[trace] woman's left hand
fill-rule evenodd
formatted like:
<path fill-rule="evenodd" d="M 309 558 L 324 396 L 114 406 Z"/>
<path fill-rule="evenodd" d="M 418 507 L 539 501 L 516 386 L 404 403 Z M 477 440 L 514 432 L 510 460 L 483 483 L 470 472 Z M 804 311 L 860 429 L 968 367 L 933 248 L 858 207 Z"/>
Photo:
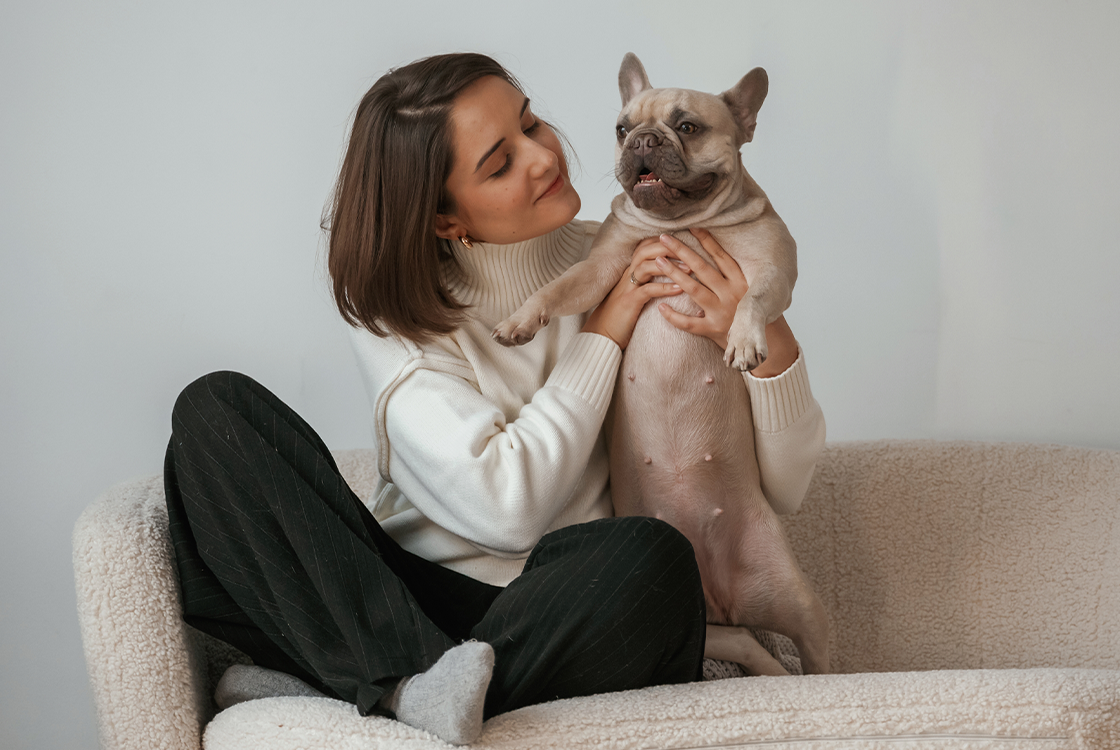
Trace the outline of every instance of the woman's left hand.
<path fill-rule="evenodd" d="M 663 302 L 659 306 L 659 312 L 676 328 L 708 338 L 714 342 L 724 351 L 727 347 L 727 335 L 735 316 L 739 302 L 748 291 L 748 283 L 737 261 L 725 251 L 706 229 L 690 229 L 715 264 L 715 268 L 685 244 L 669 234 L 661 235 L 660 240 L 670 255 L 684 262 L 692 272 L 693 276 L 662 256 L 655 261 L 660 272 L 674 281 L 701 307 L 701 313 L 695 316 L 682 314 Z M 799 349 L 797 342 L 783 315 L 766 326 L 767 345 L 769 352 L 766 360 L 750 373 L 757 378 L 769 378 L 780 374 L 796 361 Z"/>
<path fill-rule="evenodd" d="M 727 348 L 727 336 L 739 302 L 748 290 L 748 283 L 739 265 L 704 228 L 689 230 L 715 262 L 715 268 L 684 243 L 669 234 L 660 235 L 660 240 L 671 255 L 681 260 L 692 270 L 695 278 L 664 258 L 657 258 L 656 263 L 661 272 L 678 284 L 703 311 L 697 316 L 686 315 L 675 310 L 665 303 L 659 304 L 659 311 L 676 328 L 708 338 L 716 343 L 722 351 Z"/>

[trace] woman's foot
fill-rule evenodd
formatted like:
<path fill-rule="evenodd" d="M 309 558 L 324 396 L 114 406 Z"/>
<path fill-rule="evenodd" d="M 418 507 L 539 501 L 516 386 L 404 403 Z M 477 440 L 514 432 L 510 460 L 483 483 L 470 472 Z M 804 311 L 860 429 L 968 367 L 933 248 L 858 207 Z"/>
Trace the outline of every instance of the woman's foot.
<path fill-rule="evenodd" d="M 488 643 L 471 641 L 450 649 L 431 667 L 424 673 L 402 680 L 394 690 L 383 698 L 380 704 L 395 715 L 398 720 L 411 726 L 427 731 L 452 744 L 468 744 L 477 739 L 481 731 L 486 693 L 492 675 L 494 663 L 494 650 Z"/>
<path fill-rule="evenodd" d="M 282 696 L 326 697 L 322 693 L 301 680 L 289 674 L 253 665 L 234 664 L 226 670 L 215 689 L 214 700 L 219 709 L 223 710 L 239 703 L 255 699 Z"/>
<path fill-rule="evenodd" d="M 481 734 L 485 698 L 494 667 L 494 651 L 488 643 L 471 641 L 450 649 L 426 672 L 402 680 L 393 691 L 381 699 L 380 705 L 394 714 L 399 721 L 431 733 L 452 744 L 470 744 Z M 215 703 L 223 710 L 238 703 L 254 699 L 283 696 L 325 697 L 322 693 L 301 680 L 285 673 L 256 666 L 236 664 L 227 669 L 215 689 Z"/>

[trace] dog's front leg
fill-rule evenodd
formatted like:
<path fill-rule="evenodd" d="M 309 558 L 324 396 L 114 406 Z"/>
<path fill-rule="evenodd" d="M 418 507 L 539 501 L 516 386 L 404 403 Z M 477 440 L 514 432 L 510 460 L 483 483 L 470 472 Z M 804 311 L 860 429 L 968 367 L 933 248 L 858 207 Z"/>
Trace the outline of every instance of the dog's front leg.
<path fill-rule="evenodd" d="M 757 265 L 749 281 L 749 290 L 739 303 L 727 337 L 728 344 L 724 354 L 725 363 L 742 371 L 752 370 L 762 364 L 768 356 L 768 351 L 765 332 L 766 325 L 775 320 L 790 306 L 793 283 L 784 272 L 775 265 L 766 263 Z"/>
<path fill-rule="evenodd" d="M 554 317 L 577 314 L 591 309 L 605 298 L 629 265 L 635 242 L 622 231 L 612 231 L 620 226 L 609 217 L 604 223 L 587 258 L 573 265 L 563 274 L 530 296 L 515 313 L 494 328 L 492 335 L 498 342 L 506 346 L 522 345 L 532 340 L 536 333 Z"/>

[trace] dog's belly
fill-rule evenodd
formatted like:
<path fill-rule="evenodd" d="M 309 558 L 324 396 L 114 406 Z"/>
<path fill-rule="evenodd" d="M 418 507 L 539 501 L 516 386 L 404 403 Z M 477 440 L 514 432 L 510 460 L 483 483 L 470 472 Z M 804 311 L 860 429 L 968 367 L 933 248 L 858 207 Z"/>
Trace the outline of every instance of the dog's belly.
<path fill-rule="evenodd" d="M 741 373 L 725 365 L 719 348 L 709 340 L 674 329 L 656 310 L 656 301 L 642 313 L 624 356 L 614 395 L 614 420 L 611 441 L 611 488 L 616 514 L 660 517 L 684 533 L 694 545 L 709 607 L 710 622 L 741 622 L 744 608 L 753 609 L 767 598 L 758 584 L 773 579 L 764 568 L 782 566 L 784 539 L 781 528 L 760 489 L 749 396 Z M 673 306 L 688 311 L 692 301 L 677 297 Z"/>

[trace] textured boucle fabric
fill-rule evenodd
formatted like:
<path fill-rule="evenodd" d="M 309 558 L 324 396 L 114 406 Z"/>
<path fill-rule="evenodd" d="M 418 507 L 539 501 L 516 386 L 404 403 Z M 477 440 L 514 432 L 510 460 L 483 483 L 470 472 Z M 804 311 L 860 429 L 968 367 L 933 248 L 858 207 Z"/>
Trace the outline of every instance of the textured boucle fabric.
<path fill-rule="evenodd" d="M 796 555 L 829 610 L 832 630 L 833 676 L 730 679 L 588 697 L 524 708 L 487 721 L 477 748 L 1046 748 L 1120 749 L 1120 453 L 1053 446 L 919 441 L 829 444 L 824 451 L 801 512 L 785 520 Z M 167 538 L 161 479 L 154 476 L 118 486 L 101 497 L 79 519 L 73 539 L 79 615 L 104 748 L 186 748 L 207 750 L 449 748 L 431 736 L 386 718 L 360 718 L 353 706 L 324 698 L 276 698 L 241 703 L 211 718 L 214 675 L 237 656 L 182 624 Z M 337 453 L 341 469 L 361 497 L 368 497 L 376 483 L 376 463 L 370 451 Z"/>
<path fill-rule="evenodd" d="M 620 750 L 781 747 L 810 748 L 1047 748 L 1116 748 L 1120 742 L 1120 681 L 1108 670 L 983 670 L 737 679 L 606 694 L 527 707 L 491 719 L 473 748 L 492 750 Z M 343 750 L 402 748 L 429 750 L 450 747 L 432 736 L 386 719 L 360 717 L 352 706 L 333 700 L 275 698 L 243 703 L 218 715 L 206 730 L 206 750 L 302 750 L 312 748 Z"/>
<path fill-rule="evenodd" d="M 834 672 L 849 672 L 992 668 L 1075 667 L 1120 669 L 1120 452 L 1037 445 L 918 441 L 881 441 L 827 446 L 802 512 L 785 523 L 798 558 L 830 613 Z"/>
<path fill-rule="evenodd" d="M 103 749 L 146 748 L 198 750 L 203 723 L 212 715 L 207 694 L 205 652 L 194 631 L 182 623 L 178 584 L 173 571 L 165 505 L 162 501 L 162 477 L 156 476 L 117 486 L 85 510 L 74 527 L 73 550 L 79 616 L 85 655 L 97 707 L 100 742 Z"/>

